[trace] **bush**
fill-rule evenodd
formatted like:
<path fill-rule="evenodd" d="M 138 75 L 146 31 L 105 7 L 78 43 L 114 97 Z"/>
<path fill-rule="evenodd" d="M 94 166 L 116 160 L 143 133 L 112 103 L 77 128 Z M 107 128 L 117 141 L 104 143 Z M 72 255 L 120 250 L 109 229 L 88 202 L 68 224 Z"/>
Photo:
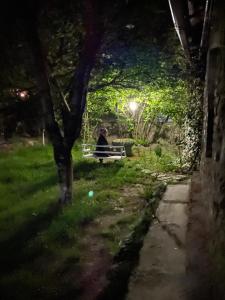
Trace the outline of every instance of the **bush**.
<path fill-rule="evenodd" d="M 154 151 L 156 155 L 156 156 L 161 157 L 162 155 L 162 149 L 158 144 L 155 149 L 154 150 Z"/>
<path fill-rule="evenodd" d="M 124 146 L 126 151 L 126 155 L 129 157 L 133 156 L 132 149 L 132 147 L 135 143 L 133 139 L 123 138 L 125 139 L 119 139 L 113 140 L 112 145 L 117 146 Z"/>

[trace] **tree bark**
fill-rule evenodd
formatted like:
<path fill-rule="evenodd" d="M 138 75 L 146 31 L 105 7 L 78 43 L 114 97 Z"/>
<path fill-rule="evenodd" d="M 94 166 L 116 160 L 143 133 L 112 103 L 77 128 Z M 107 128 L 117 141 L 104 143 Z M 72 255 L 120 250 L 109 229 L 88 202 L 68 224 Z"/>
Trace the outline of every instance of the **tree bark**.
<path fill-rule="evenodd" d="M 63 205 L 68 204 L 72 202 L 73 191 L 72 186 L 73 188 L 73 163 L 72 158 L 71 151 L 69 148 L 68 150 L 64 149 L 59 150 L 56 148 L 54 148 L 54 156 L 57 167 L 59 184 L 60 190 L 59 203 Z"/>

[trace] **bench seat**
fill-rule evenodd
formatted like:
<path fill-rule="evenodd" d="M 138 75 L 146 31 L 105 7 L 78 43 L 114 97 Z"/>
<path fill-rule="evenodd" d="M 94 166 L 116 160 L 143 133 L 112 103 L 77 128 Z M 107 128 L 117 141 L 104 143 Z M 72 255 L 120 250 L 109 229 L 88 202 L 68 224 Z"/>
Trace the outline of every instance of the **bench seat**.
<path fill-rule="evenodd" d="M 100 145 L 102 146 L 98 145 L 86 144 L 82 144 L 82 148 L 83 158 L 90 159 L 88 158 L 92 158 L 95 159 L 100 160 L 98 159 L 111 161 L 114 160 L 120 160 L 124 158 L 126 158 L 126 154 L 125 147 L 123 146 L 116 146 L 104 145 L 106 146 Z M 96 151 L 96 146 L 97 147 L 103 148 L 107 148 L 107 150 L 107 151 Z M 105 155 L 106 154 L 108 154 L 108 156 L 101 156 L 101 153 Z M 96 156 L 96 152 L 99 154 L 97 155 Z M 109 149 L 111 150 L 109 151 L 108 151 Z"/>
<path fill-rule="evenodd" d="M 83 157 L 86 158 L 93 158 L 97 159 L 112 160 L 118 160 L 123 158 L 125 157 L 120 158 L 122 157 L 118 155 L 110 156 L 106 156 L 108 157 L 104 156 L 104 157 L 93 155 L 95 154 L 84 154 Z"/>

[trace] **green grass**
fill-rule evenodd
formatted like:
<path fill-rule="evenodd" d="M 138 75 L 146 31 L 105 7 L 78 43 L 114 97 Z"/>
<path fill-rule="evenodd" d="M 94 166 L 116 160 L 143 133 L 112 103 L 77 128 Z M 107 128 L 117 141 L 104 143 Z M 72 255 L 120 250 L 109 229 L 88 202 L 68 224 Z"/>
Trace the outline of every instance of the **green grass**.
<path fill-rule="evenodd" d="M 140 169 L 146 169 L 152 172 L 164 172 L 162 173 L 171 172 L 175 172 L 180 171 L 181 166 L 180 165 L 180 161 L 176 152 L 173 148 L 164 146 L 156 145 L 156 147 L 152 149 L 149 147 L 134 150 L 140 158 L 136 167 Z"/>
<path fill-rule="evenodd" d="M 56 192 L 56 184 L 57 180 L 54 165 L 50 148 L 33 147 L 31 151 L 31 148 L 19 149 L 11 153 L 0 153 L 0 200 L 0 222 L 2 230 L 0 234 L 0 241 L 6 239 L 26 221 L 32 220 L 37 213 L 43 213 L 51 202 L 55 202 Z"/>
<path fill-rule="evenodd" d="M 62 299 L 65 291 L 74 290 L 74 281 L 66 275 L 71 268 L 74 273 L 79 266 L 79 262 L 82 252 L 79 242 L 82 235 L 82 227 L 100 215 L 113 213 L 113 209 L 119 197 L 119 188 L 125 185 L 141 183 L 148 177 L 151 182 L 151 175 L 144 173 L 143 169 L 152 171 L 166 171 L 174 169 L 173 158 L 162 151 L 160 157 L 156 155 L 154 151 L 147 151 L 137 159 L 129 159 L 101 165 L 98 161 L 86 160 L 82 159 L 79 147 L 74 148 L 73 154 L 74 160 L 74 195 L 73 204 L 61 210 L 56 206 L 58 191 L 56 171 L 52 156 L 52 150 L 50 146 L 42 147 L 43 146 L 23 147 L 19 146 L 9 152 L 0 152 L 0 224 L 1 228 L 0 237 L 0 254 L 1 272 L 0 284 L 4 300 L 11 299 Z M 111 232 L 106 230 L 105 234 L 113 234 L 114 239 L 129 220 L 125 220 L 112 227 Z M 152 187 L 145 190 L 145 198 L 151 197 Z M 89 197 L 89 191 L 93 191 L 93 197 Z"/>

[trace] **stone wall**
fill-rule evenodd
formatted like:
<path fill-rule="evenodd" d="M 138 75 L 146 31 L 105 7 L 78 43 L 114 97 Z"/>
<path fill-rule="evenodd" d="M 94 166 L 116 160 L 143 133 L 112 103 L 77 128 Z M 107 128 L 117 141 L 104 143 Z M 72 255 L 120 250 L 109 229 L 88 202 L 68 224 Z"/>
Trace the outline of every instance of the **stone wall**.
<path fill-rule="evenodd" d="M 211 229 L 211 238 L 209 248 L 212 266 L 212 279 L 214 299 L 225 300 L 225 1 L 216 0 L 213 7 L 208 45 L 207 63 L 206 72 L 206 80 L 204 100 L 204 122 L 203 147 L 201 163 L 201 177 L 205 200 L 208 206 L 208 216 Z"/>

